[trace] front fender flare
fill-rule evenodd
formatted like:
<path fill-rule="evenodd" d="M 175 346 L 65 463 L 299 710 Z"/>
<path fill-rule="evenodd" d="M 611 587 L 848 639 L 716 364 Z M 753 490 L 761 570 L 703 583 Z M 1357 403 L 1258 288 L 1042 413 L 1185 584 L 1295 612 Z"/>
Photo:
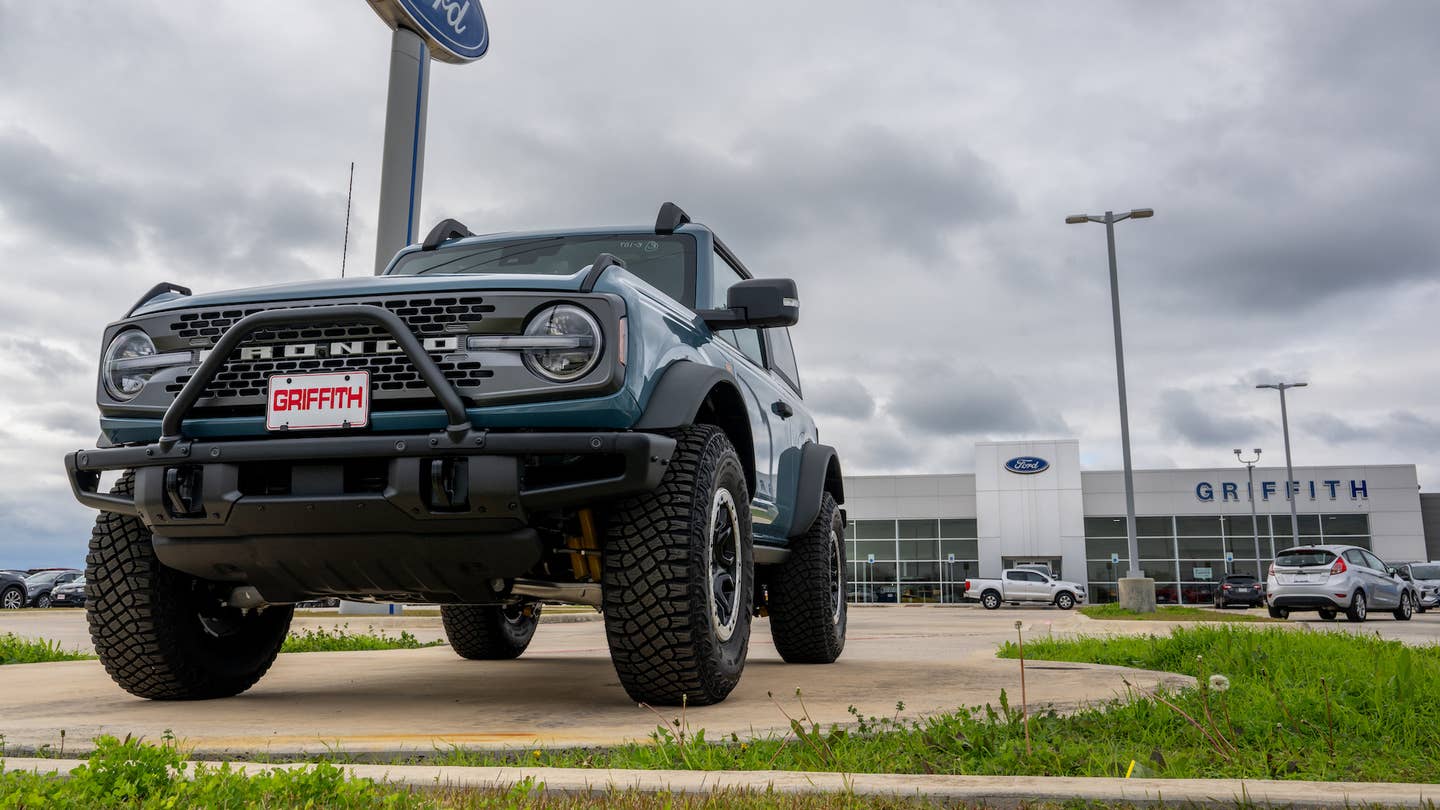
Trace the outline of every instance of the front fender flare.
<path fill-rule="evenodd" d="M 806 533 L 819 515 L 823 493 L 829 492 L 838 504 L 844 504 L 843 476 L 837 452 L 833 447 L 816 443 L 808 443 L 802 449 L 799 477 L 797 488 L 795 512 L 788 533 L 793 537 Z"/>
<path fill-rule="evenodd" d="M 752 495 L 756 489 L 755 448 L 749 413 L 739 383 L 731 373 L 725 369 L 681 359 L 673 363 L 664 370 L 633 429 L 647 431 L 669 430 L 706 421 L 712 422 L 722 429 L 730 439 L 740 457 L 746 472 L 747 484 Z"/>

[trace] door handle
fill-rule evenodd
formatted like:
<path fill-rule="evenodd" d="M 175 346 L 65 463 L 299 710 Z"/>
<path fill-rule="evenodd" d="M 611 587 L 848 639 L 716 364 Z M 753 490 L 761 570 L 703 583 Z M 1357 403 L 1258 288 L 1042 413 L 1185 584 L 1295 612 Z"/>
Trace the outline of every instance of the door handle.
<path fill-rule="evenodd" d="M 794 409 L 786 402 L 781 400 L 772 403 L 771 410 L 783 419 L 787 419 L 794 415 Z"/>

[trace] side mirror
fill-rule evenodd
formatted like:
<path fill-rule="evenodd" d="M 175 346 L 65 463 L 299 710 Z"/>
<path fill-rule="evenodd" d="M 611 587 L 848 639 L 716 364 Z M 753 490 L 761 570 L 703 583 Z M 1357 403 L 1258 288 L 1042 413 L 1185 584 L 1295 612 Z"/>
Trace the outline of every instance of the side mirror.
<path fill-rule="evenodd" d="M 735 283 L 727 292 L 727 308 L 703 310 L 699 313 L 708 326 L 717 329 L 784 327 L 795 325 L 799 317 L 799 304 L 796 283 L 790 279 L 750 279 Z"/>

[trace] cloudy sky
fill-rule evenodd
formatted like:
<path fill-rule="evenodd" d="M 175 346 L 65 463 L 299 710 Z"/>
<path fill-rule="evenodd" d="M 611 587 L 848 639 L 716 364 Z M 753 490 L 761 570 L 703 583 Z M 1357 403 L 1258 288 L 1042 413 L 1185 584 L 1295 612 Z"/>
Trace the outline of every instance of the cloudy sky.
<path fill-rule="evenodd" d="M 1063 225 L 1065 214 L 1153 206 L 1157 216 L 1118 227 L 1134 453 L 1139 467 L 1228 465 L 1231 447 L 1265 447 L 1267 460 L 1282 460 L 1277 401 L 1254 382 L 1303 378 L 1312 384 L 1290 400 L 1296 463 L 1416 463 L 1426 489 L 1440 482 L 1440 366 L 1434 317 L 1440 310 L 1440 105 L 1440 4 L 1409 2 L 1143 3 L 788 2 L 662 3 L 651 0 L 546 3 L 487 0 L 493 49 L 474 66 L 437 65 L 432 77 L 423 222 L 454 215 L 475 230 L 652 222 L 658 203 L 671 198 L 717 229 L 758 274 L 796 277 L 806 313 L 795 337 L 808 397 L 851 473 L 969 471 L 976 439 L 1078 437 L 1089 469 L 1120 465 L 1103 228 Z M 79 564 L 93 513 L 73 503 L 59 466 L 62 452 L 94 443 L 93 389 L 100 330 L 154 282 L 168 279 L 203 291 L 339 274 L 348 163 L 357 162 L 350 268 L 371 267 L 389 34 L 362 0 L 208 2 L 0 3 L 0 379 L 0 565 Z"/>

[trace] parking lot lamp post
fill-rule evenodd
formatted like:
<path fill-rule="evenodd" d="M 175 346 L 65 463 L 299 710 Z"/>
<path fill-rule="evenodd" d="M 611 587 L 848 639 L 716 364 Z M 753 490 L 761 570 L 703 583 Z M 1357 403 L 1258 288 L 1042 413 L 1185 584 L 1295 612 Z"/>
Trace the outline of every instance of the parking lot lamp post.
<path fill-rule="evenodd" d="M 1285 391 L 1292 388 L 1301 388 L 1309 386 L 1307 382 L 1293 383 L 1278 382 L 1273 384 L 1261 384 L 1256 386 L 1257 389 L 1273 389 L 1279 391 L 1282 420 L 1287 477 L 1286 490 L 1290 503 L 1292 538 L 1292 547 L 1299 545 L 1297 505 L 1298 499 L 1298 489 L 1295 485 L 1291 454 Z"/>
<path fill-rule="evenodd" d="M 1247 471 L 1249 500 L 1252 514 L 1252 530 L 1254 538 L 1254 547 L 1257 566 L 1257 580 L 1262 578 L 1261 554 L 1258 531 L 1258 520 L 1254 490 L 1253 467 L 1258 462 L 1262 452 L 1260 448 L 1253 449 L 1256 458 L 1248 460 L 1242 457 L 1242 450 L 1237 448 L 1234 452 L 1238 460 L 1247 467 Z"/>
<path fill-rule="evenodd" d="M 1153 612 L 1155 601 L 1154 580 L 1146 580 L 1139 565 L 1134 493 L 1123 348 L 1114 229 L 1115 223 L 1128 219 L 1152 218 L 1154 209 L 1136 209 L 1118 214 L 1108 210 L 1103 216 L 1087 215 L 1072 215 L 1065 218 L 1066 224 L 1102 223 L 1106 228 L 1109 262 L 1110 284 L 1120 417 L 1124 483 L 1127 513 L 1128 572 L 1127 577 L 1132 583 L 1121 582 L 1121 603 L 1123 607 L 1140 612 Z"/>

